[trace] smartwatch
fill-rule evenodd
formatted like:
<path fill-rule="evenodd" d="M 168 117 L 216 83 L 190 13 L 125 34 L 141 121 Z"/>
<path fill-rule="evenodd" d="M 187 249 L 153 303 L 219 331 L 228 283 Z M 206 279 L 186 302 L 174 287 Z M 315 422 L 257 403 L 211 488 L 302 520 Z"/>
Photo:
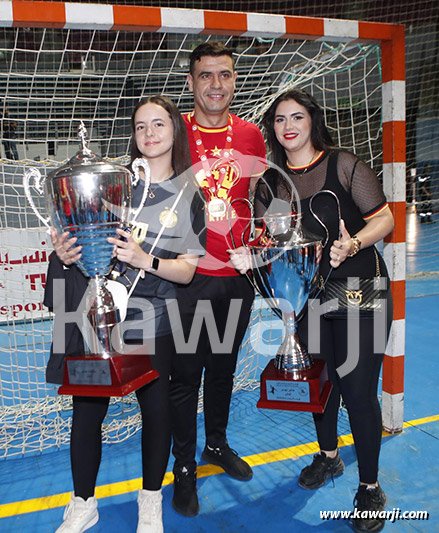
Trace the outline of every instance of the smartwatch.
<path fill-rule="evenodd" d="M 150 272 L 155 272 L 158 270 L 159 266 L 159 258 L 155 256 L 151 256 L 152 258 L 151 266 L 145 271 Z"/>

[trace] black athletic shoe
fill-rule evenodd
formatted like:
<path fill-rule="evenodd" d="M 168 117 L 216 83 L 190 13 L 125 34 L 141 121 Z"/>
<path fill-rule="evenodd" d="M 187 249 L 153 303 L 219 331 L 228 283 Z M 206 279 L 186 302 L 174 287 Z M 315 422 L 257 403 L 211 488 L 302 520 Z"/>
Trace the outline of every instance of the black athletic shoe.
<path fill-rule="evenodd" d="M 174 492 L 172 502 L 173 508 L 180 514 L 184 516 L 191 517 L 198 515 L 199 511 L 199 504 L 197 492 L 197 476 L 195 470 L 182 467 L 174 471 Z"/>
<path fill-rule="evenodd" d="M 385 518 L 377 516 L 383 511 L 385 511 L 386 497 L 384 492 L 379 485 L 375 488 L 371 489 L 364 485 L 360 485 L 354 499 L 355 513 L 352 522 L 353 527 L 356 532 L 379 532 L 385 527 Z M 370 514 L 375 514 L 375 517 L 371 517 Z"/>
<path fill-rule="evenodd" d="M 313 490 L 321 487 L 326 484 L 327 481 L 343 474 L 345 466 L 338 453 L 335 458 L 328 458 L 324 452 L 315 455 L 312 464 L 304 468 L 301 472 L 298 481 L 299 486 L 308 490 Z"/>
<path fill-rule="evenodd" d="M 242 459 L 238 456 L 237 452 L 233 450 L 226 443 L 224 446 L 213 448 L 207 445 L 205 447 L 202 453 L 202 459 L 207 463 L 219 466 L 229 475 L 235 479 L 242 481 L 247 481 L 251 479 L 253 475 L 251 467 Z"/>

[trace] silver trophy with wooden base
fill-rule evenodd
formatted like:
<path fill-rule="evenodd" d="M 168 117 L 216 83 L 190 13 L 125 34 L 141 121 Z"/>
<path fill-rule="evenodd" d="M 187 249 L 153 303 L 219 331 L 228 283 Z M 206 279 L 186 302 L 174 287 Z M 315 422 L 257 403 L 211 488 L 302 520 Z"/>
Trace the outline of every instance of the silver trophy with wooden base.
<path fill-rule="evenodd" d="M 147 197 L 150 179 L 149 165 L 142 158 L 133 163 L 134 175 L 124 166 L 107 162 L 95 155 L 88 147 L 86 130 L 81 122 L 78 133 L 82 147 L 68 163 L 43 178 L 37 168 L 30 169 L 24 176 L 25 193 L 37 217 L 49 228 L 53 226 L 61 233 L 67 231 L 70 237 L 78 237 L 75 246 L 82 246 L 81 256 L 77 264 L 83 274 L 90 279 L 87 291 L 82 331 L 86 353 L 65 358 L 64 383 L 59 390 L 60 394 L 95 396 L 124 396 L 156 378 L 159 374 L 152 368 L 148 354 L 141 347 L 129 353 L 123 353 L 121 336 L 119 331 L 120 313 L 107 286 L 107 278 L 113 267 L 113 245 L 107 242 L 108 237 L 118 237 L 115 229 L 129 226 L 130 216 L 139 212 Z M 131 210 L 132 188 L 139 179 L 139 166 L 145 170 L 145 184 L 142 202 L 137 210 Z M 32 199 L 31 186 L 41 196 L 45 196 L 48 215 L 46 219 L 40 214 Z"/>
<path fill-rule="evenodd" d="M 261 237 L 248 245 L 252 256 L 254 285 L 258 291 L 283 321 L 285 328 L 285 334 L 275 359 L 271 360 L 260 376 L 260 399 L 256 406 L 261 408 L 306 411 L 322 413 L 326 406 L 332 386 L 328 379 L 327 367 L 324 361 L 312 358 L 298 336 L 296 330 L 297 322 L 306 304 L 317 275 L 322 249 L 322 240 L 305 232 L 301 224 L 301 215 L 296 213 L 289 214 L 271 214 L 263 217 L 265 228 Z"/>

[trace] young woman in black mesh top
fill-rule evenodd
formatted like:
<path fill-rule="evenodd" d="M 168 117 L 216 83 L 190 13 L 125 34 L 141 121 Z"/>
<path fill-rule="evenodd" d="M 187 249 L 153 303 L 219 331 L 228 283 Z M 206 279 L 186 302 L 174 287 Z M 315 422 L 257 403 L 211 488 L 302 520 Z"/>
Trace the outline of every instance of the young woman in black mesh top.
<path fill-rule="evenodd" d="M 329 229 L 329 239 L 320 263 L 320 273 L 325 280 L 331 269 L 330 278 L 373 278 L 376 274 L 376 261 L 379 256 L 380 272 L 387 281 L 387 271 L 383 260 L 376 252 L 374 245 L 392 231 L 394 222 L 380 184 L 373 170 L 353 154 L 335 147 L 325 124 L 322 111 L 313 97 L 300 90 L 291 90 L 279 96 L 264 114 L 263 122 L 273 163 L 284 172 L 270 168 L 259 181 L 255 196 L 255 217 L 262 217 L 275 197 L 290 202 L 299 197 L 303 225 L 313 233 L 325 237 L 322 227 L 310 213 L 310 198 L 320 190 L 329 190 L 336 194 L 340 204 L 342 221 L 339 225 L 337 202 L 331 194 L 320 194 L 313 200 L 312 208 Z M 348 347 L 347 340 L 348 320 L 333 320 L 320 317 L 320 352 L 312 354 L 327 361 L 329 375 L 333 387 L 325 412 L 314 416 L 320 451 L 311 464 L 302 470 L 298 482 L 301 487 L 311 490 L 324 486 L 328 479 L 343 474 L 344 466 L 337 449 L 337 419 L 341 396 L 348 411 L 358 459 L 360 483 L 356 497 L 356 509 L 361 510 L 384 510 L 385 495 L 377 481 L 382 422 L 377 389 L 383 354 L 374 350 L 374 320 L 360 318 L 359 359 L 354 369 L 347 373 L 339 371 L 347 358 Z M 358 531 L 380 531 L 384 526 L 384 520 L 355 519 L 353 528 Z M 308 322 L 306 314 L 298 324 L 298 333 L 304 343 L 308 345 Z M 388 288 L 385 331 L 388 336 L 392 319 L 392 299 Z M 246 269 L 236 255 L 231 252 L 236 267 L 242 271 Z"/>

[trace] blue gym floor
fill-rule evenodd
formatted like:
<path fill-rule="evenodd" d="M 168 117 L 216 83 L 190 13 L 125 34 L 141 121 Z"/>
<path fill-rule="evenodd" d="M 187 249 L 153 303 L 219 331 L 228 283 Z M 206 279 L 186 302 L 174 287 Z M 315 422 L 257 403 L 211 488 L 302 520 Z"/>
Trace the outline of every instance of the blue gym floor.
<path fill-rule="evenodd" d="M 197 518 L 183 518 L 172 509 L 172 458 L 165 478 L 163 511 L 165 532 L 264 532 L 350 531 L 346 520 L 323 521 L 320 517 L 320 510 L 351 510 L 358 482 L 356 460 L 346 412 L 340 411 L 339 432 L 341 439 L 341 455 L 346 465 L 345 474 L 317 491 L 306 491 L 298 487 L 297 480 L 301 469 L 310 462 L 317 448 L 311 414 L 257 409 L 258 392 L 241 391 L 233 396 L 228 433 L 230 444 L 254 466 L 254 478 L 246 483 L 233 480 L 216 468 L 200 463 L 198 484 L 201 510 Z M 439 277 L 407 282 L 405 388 L 404 429 L 401 434 L 383 437 L 379 480 L 387 495 L 387 510 L 428 511 L 429 520 L 397 520 L 393 523 L 388 522 L 385 530 L 397 532 L 439 532 L 439 402 L 437 397 L 439 380 L 437 319 L 439 304 Z M 72 489 L 68 449 L 0 461 L 0 532 L 49 533 L 55 531 L 62 519 L 63 508 Z M 104 446 L 97 490 L 99 501 L 100 520 L 89 532 L 122 533 L 135 532 L 137 523 L 136 491 L 140 486 L 140 436 L 136 435 L 123 443 Z M 438 228 L 439 216 L 435 215 L 436 224 L 421 226 L 414 213 L 408 213 L 408 223 L 416 227 L 416 239 L 408 242 L 408 273 L 421 272 L 425 259 L 436 260 L 435 272 L 439 270 Z M 198 458 L 204 445 L 202 415 L 200 415 Z"/>

